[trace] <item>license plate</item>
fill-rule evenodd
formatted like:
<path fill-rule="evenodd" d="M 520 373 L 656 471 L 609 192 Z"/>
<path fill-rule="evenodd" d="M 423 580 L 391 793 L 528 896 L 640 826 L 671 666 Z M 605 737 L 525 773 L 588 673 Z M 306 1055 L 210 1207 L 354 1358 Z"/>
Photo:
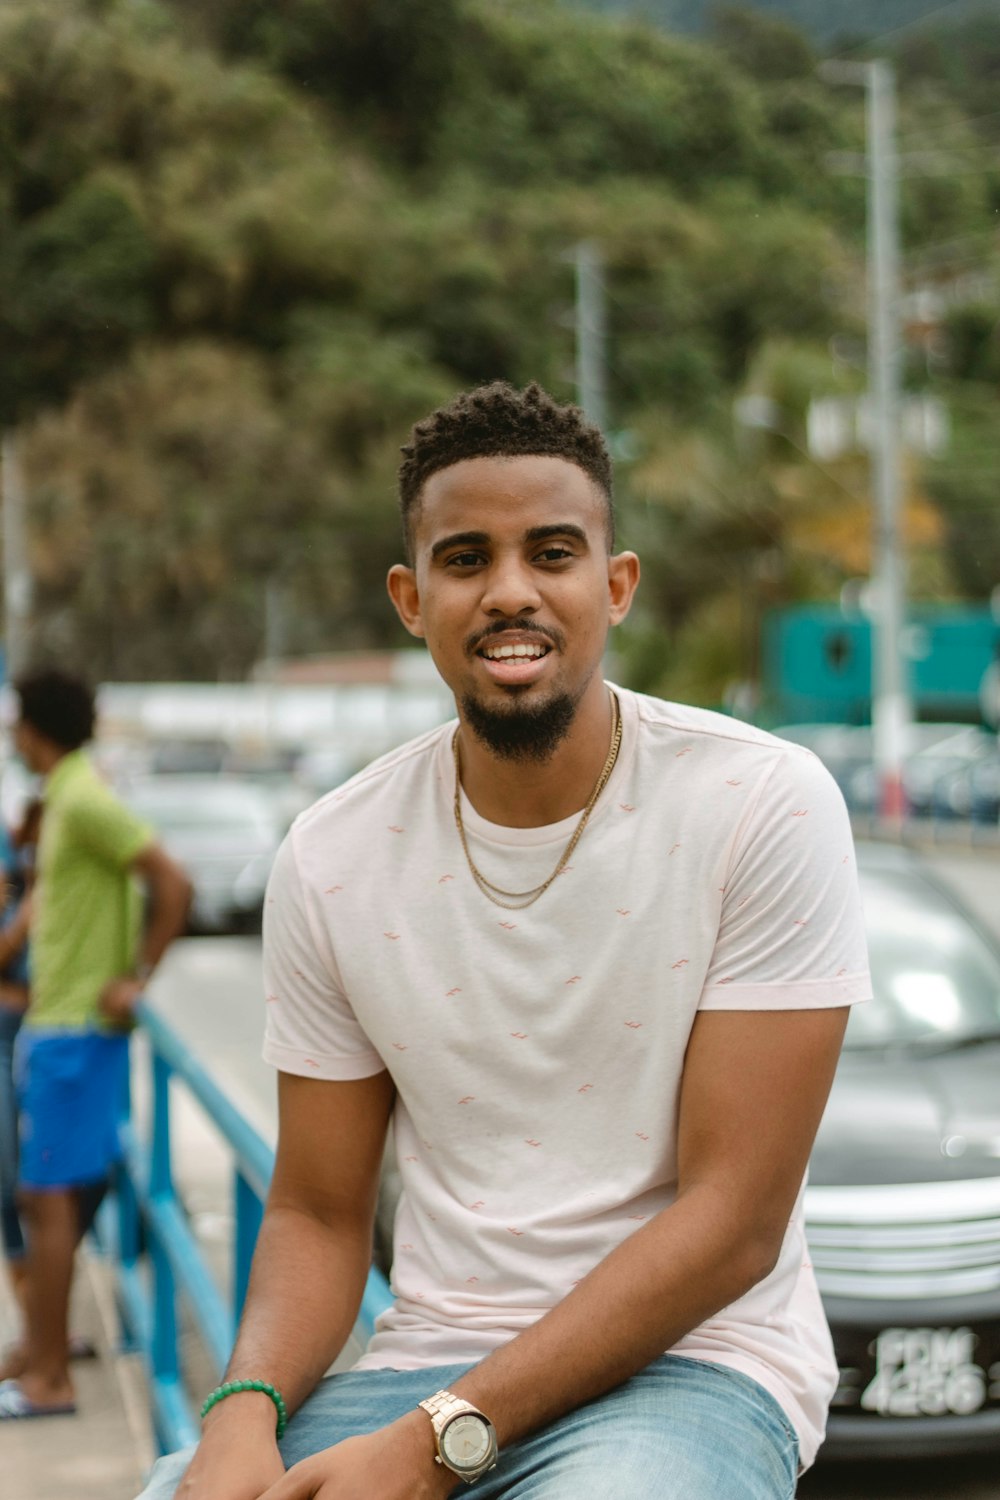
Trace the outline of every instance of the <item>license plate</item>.
<path fill-rule="evenodd" d="M 971 1326 L 937 1327 L 886 1327 L 873 1337 L 859 1329 L 834 1329 L 834 1334 L 842 1380 L 833 1404 L 836 1409 L 853 1408 L 876 1416 L 903 1417 L 970 1416 L 987 1407 L 1000 1407 L 1000 1323 Z"/>

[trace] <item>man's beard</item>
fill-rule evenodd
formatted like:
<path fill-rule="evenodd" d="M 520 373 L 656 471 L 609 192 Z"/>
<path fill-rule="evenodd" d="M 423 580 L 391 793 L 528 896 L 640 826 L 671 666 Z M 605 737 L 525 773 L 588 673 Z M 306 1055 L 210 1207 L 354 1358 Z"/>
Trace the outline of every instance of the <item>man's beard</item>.
<path fill-rule="evenodd" d="M 543 762 L 549 759 L 568 733 L 576 714 L 580 697 L 562 693 L 537 706 L 522 705 L 515 699 L 509 708 L 497 709 L 486 707 L 469 693 L 464 696 L 461 705 L 464 718 L 480 742 L 495 755 L 506 760 Z"/>

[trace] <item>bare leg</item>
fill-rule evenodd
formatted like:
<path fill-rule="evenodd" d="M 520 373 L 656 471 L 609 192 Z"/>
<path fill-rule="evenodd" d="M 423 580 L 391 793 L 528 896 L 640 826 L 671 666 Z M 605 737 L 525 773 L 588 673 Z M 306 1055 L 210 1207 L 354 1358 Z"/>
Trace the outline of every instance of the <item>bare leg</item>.
<path fill-rule="evenodd" d="M 75 1252 L 79 1237 L 79 1214 L 76 1194 L 68 1189 L 45 1192 L 24 1191 L 23 1208 L 28 1234 L 28 1253 L 26 1259 L 26 1359 L 21 1369 L 0 1371 L 2 1375 L 16 1376 L 27 1398 L 39 1406 L 65 1404 L 74 1398 L 68 1367 L 67 1322 Z"/>

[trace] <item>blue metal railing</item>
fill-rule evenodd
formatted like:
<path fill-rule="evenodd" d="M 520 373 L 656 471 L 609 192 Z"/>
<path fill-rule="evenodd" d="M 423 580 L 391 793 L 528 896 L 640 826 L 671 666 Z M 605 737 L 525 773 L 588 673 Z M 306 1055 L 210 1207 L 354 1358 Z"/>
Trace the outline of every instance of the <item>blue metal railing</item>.
<path fill-rule="evenodd" d="M 124 1159 L 117 1185 L 116 1201 L 102 1217 L 102 1237 L 114 1260 L 117 1294 L 125 1344 L 143 1354 L 149 1385 L 154 1426 L 161 1451 L 170 1451 L 197 1440 L 199 1428 L 195 1409 L 185 1390 L 178 1346 L 178 1298 L 184 1297 L 219 1377 L 227 1363 L 246 1292 L 251 1260 L 274 1162 L 273 1150 L 243 1117 L 164 1019 L 144 1003 L 137 1015 L 149 1043 L 152 1079 L 150 1128 L 144 1136 L 131 1113 L 122 1124 Z M 182 1084 L 195 1098 L 232 1152 L 234 1229 L 230 1296 L 223 1295 L 194 1233 L 173 1177 L 170 1081 Z M 373 1267 L 367 1282 L 357 1324 L 366 1337 L 371 1334 L 376 1316 L 392 1302 L 386 1279 Z"/>

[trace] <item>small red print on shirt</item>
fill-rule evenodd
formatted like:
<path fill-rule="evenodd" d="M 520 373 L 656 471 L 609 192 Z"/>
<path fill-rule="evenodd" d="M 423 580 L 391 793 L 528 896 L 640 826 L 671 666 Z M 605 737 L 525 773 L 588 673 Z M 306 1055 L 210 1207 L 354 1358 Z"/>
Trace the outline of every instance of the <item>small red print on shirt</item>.
<path fill-rule="evenodd" d="M 739 780 L 727 779 L 725 785 L 732 787 L 738 787 L 743 783 Z"/>
<path fill-rule="evenodd" d="M 478 1284 L 479 1278 L 475 1276 L 471 1276 L 468 1278 L 466 1278 L 466 1284 L 473 1285 Z"/>
<path fill-rule="evenodd" d="M 470 1209 L 477 1210 L 485 1206 L 485 1200 L 477 1200 L 476 1202 L 469 1205 Z"/>
<path fill-rule="evenodd" d="M 808 813 L 808 809 L 800 809 L 793 812 L 792 815 L 793 817 L 800 818 L 805 817 Z"/>
<path fill-rule="evenodd" d="M 393 1042 L 392 1045 L 394 1049 L 402 1051 L 403 1050 L 408 1050 L 407 1044 L 402 1044 L 398 1042 Z"/>
<path fill-rule="evenodd" d="M 336 885 L 325 889 L 324 893 L 333 895 L 341 892 L 345 888 L 341 885 Z"/>
<path fill-rule="evenodd" d="M 636 1137 L 644 1141 L 649 1141 L 649 1135 L 640 1131 L 635 1132 Z"/>
<path fill-rule="evenodd" d="M 304 1061 L 307 1066 L 318 1069 L 320 1065 L 316 1060 L 309 1058 L 305 1058 Z"/>
<path fill-rule="evenodd" d="M 385 932 L 383 935 L 388 939 L 394 941 L 399 940 L 399 934 L 390 932 Z"/>
<path fill-rule="evenodd" d="M 450 874 L 446 874 L 439 878 L 438 883 L 445 883 L 454 879 L 454 876 Z"/>
<path fill-rule="evenodd" d="M 565 985 L 572 985 L 580 981 L 581 976 L 575 975 L 565 981 Z"/>
<path fill-rule="evenodd" d="M 671 857 L 675 851 L 682 847 L 681 843 L 677 841 L 672 847 L 668 853 L 668 857 Z"/>
<path fill-rule="evenodd" d="M 671 966 L 672 969 L 677 970 L 681 969 L 688 965 L 690 961 L 687 957 L 674 962 Z"/>
<path fill-rule="evenodd" d="M 625 1026 L 631 1029 L 641 1029 L 643 1024 L 633 1021 L 625 1021 Z"/>
<path fill-rule="evenodd" d="M 518 1229 L 508 1226 L 508 1232 L 515 1236 L 521 1237 L 524 1232 Z"/>
<path fill-rule="evenodd" d="M 629 813 L 634 812 L 636 806 L 624 803 L 620 803 L 619 805 L 621 809 Z"/>
<path fill-rule="evenodd" d="M 525 1143 L 534 1148 L 540 1147 L 541 1142 L 535 1139 L 525 1138 Z"/>
<path fill-rule="evenodd" d="M 398 834 L 402 833 L 406 830 L 402 827 L 397 825 L 388 825 L 388 830 Z"/>
<path fill-rule="evenodd" d="M 460 987 L 456 987 L 446 992 L 446 997 L 452 997 L 457 994 L 462 993 Z"/>
<path fill-rule="evenodd" d="M 578 1088 L 578 1093 L 583 1093 L 591 1090 L 595 1086 L 591 1083 L 586 1083 Z"/>
<path fill-rule="evenodd" d="M 679 752 L 676 753 L 675 758 L 681 758 L 691 753 L 693 748 L 694 747 L 689 746 L 684 748 Z"/>
<path fill-rule="evenodd" d="M 465 1096 L 458 1101 L 459 1104 L 466 1104 L 470 1102 L 474 1102 L 476 1096 Z"/>
<path fill-rule="evenodd" d="M 520 1031 L 510 1033 L 510 1036 L 517 1039 L 527 1039 L 527 1034 Z"/>
<path fill-rule="evenodd" d="M 616 910 L 619 915 L 626 917 L 631 914 L 631 909 L 618 908 Z"/>
<path fill-rule="evenodd" d="M 279 997 L 274 994 L 270 994 L 266 996 L 266 1004 L 274 1004 L 279 1003 Z"/>
<path fill-rule="evenodd" d="M 511 922 L 502 921 L 497 924 L 507 931 L 515 930 L 517 924 L 509 923 Z"/>

